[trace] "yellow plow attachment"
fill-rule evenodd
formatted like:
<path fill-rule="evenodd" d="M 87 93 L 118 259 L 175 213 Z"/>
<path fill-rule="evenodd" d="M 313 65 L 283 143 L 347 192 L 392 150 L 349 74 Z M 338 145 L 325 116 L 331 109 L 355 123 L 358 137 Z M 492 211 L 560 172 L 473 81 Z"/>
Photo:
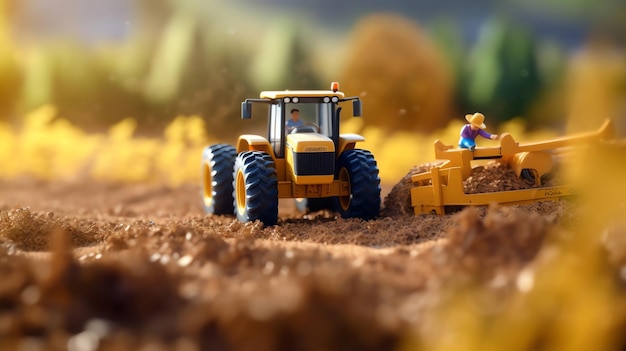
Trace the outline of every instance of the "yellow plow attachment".
<path fill-rule="evenodd" d="M 471 161 L 492 159 L 508 164 L 518 177 L 523 176 L 534 179 L 537 186 L 541 186 L 541 178 L 551 172 L 555 166 L 555 159 L 571 148 L 603 140 L 609 140 L 615 137 L 612 122 L 608 119 L 599 130 L 540 142 L 521 144 L 510 135 L 505 133 L 500 138 L 500 147 L 477 147 L 473 152 L 467 149 L 461 149 L 443 144 L 440 140 L 435 141 L 435 152 L 437 160 L 445 160 L 439 165 L 434 167 L 429 171 L 412 176 L 411 201 L 415 214 L 424 213 L 444 214 L 446 206 L 487 205 L 491 203 L 510 204 L 520 204 L 541 201 L 555 201 L 574 192 L 570 186 L 539 187 L 530 189 L 473 194 L 465 194 L 462 182 L 472 174 Z"/>

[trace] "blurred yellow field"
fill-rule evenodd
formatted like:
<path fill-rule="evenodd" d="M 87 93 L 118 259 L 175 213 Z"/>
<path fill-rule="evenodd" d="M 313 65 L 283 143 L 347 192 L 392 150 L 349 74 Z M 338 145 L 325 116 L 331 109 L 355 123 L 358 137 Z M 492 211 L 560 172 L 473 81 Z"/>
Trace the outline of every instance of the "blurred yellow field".
<path fill-rule="evenodd" d="M 201 154 L 204 147 L 214 142 L 207 134 L 205 121 L 198 116 L 178 116 L 170 122 L 159 137 L 137 136 L 138 122 L 130 118 L 118 122 L 102 133 L 87 133 L 56 114 L 55 107 L 47 105 L 27 114 L 21 127 L 14 128 L 5 123 L 0 123 L 0 159 L 6 160 L 0 170 L 0 177 L 7 179 L 26 175 L 49 180 L 73 178 L 88 178 L 99 180 L 129 182 L 160 182 L 175 186 L 186 182 L 198 184 Z M 401 131 L 389 134 L 372 127 L 362 129 L 361 120 L 354 118 L 343 124 L 342 132 L 357 132 L 361 129 L 366 140 L 356 146 L 372 151 L 378 161 L 382 180 L 385 184 L 394 184 L 415 165 L 433 161 L 434 155 L 433 143 L 437 138 L 453 146 L 458 140 L 459 130 L 463 123 L 460 118 L 450 123 L 447 127 L 432 134 L 421 134 Z M 523 120 L 515 120 L 501 125 L 499 132 L 512 133 L 519 140 L 527 141 L 538 140 L 556 135 L 552 131 L 527 132 Z M 493 141 L 484 140 L 482 145 L 494 145 Z"/>

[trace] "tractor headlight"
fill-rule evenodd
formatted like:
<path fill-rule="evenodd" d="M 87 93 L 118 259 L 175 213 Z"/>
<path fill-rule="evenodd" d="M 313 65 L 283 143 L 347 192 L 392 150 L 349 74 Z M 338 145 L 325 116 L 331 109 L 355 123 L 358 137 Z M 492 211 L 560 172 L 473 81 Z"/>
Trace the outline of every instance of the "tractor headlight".
<path fill-rule="evenodd" d="M 331 100 L 332 100 L 333 103 L 337 103 L 339 99 L 337 98 L 339 97 L 333 96 Z"/>
<path fill-rule="evenodd" d="M 324 97 L 323 100 L 324 103 L 326 103 L 330 102 L 330 98 L 328 97 Z"/>
<path fill-rule="evenodd" d="M 290 103 L 291 101 L 292 100 L 288 97 L 284 97 L 283 99 L 284 103 Z"/>
<path fill-rule="evenodd" d="M 299 102 L 299 98 L 297 97 L 293 97 L 292 100 L 293 103 L 298 103 Z"/>

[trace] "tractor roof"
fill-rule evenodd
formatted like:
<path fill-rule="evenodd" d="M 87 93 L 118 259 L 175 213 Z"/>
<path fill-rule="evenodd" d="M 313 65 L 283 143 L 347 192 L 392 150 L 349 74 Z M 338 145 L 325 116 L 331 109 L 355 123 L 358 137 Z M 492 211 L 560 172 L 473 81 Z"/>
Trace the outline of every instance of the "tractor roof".
<path fill-rule="evenodd" d="M 274 99 L 278 99 L 286 97 L 327 97 L 325 96 L 331 97 L 335 96 L 339 98 L 344 98 L 344 93 L 339 91 L 325 90 L 294 90 L 292 91 L 288 90 L 283 91 L 262 91 L 260 94 L 260 98 Z"/>

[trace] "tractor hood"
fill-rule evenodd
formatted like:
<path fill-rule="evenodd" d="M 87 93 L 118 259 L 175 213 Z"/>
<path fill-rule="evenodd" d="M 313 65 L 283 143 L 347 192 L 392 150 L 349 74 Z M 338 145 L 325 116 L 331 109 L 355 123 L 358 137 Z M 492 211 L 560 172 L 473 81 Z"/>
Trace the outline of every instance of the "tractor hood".
<path fill-rule="evenodd" d="M 324 135 L 315 133 L 297 133 L 288 135 L 286 144 L 287 148 L 290 152 L 303 153 L 335 152 L 335 148 L 332 140 Z"/>
<path fill-rule="evenodd" d="M 313 133 L 297 133 L 287 135 L 286 154 L 286 160 L 288 173 L 291 180 L 297 184 L 327 184 L 332 182 L 334 175 L 335 153 L 335 149 L 333 141 L 329 138 L 321 134 Z"/>

